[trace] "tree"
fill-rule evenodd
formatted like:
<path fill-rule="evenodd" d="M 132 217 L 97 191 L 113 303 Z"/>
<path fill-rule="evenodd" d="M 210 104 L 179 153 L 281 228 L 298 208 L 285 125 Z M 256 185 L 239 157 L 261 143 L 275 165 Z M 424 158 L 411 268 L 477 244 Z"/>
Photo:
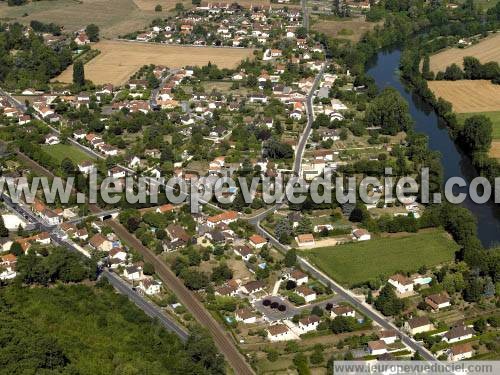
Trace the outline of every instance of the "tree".
<path fill-rule="evenodd" d="M 473 327 L 475 331 L 481 333 L 485 332 L 487 327 L 486 322 L 484 318 L 481 318 L 473 322 Z"/>
<path fill-rule="evenodd" d="M 290 250 L 286 252 L 284 259 L 284 263 L 286 267 L 293 267 L 295 266 L 297 262 L 297 258 L 296 251 L 295 249 L 290 249 Z"/>
<path fill-rule="evenodd" d="M 379 296 L 375 301 L 375 307 L 385 315 L 387 316 L 400 314 L 404 307 L 404 302 L 397 297 L 395 293 L 394 289 L 390 284 L 386 284 L 382 289 Z"/>
<path fill-rule="evenodd" d="M 176 12 L 179 13 L 183 12 L 185 9 L 183 4 L 181 3 L 176 3 L 175 8 Z"/>
<path fill-rule="evenodd" d="M 464 127 L 461 134 L 462 136 L 461 140 L 464 146 L 471 152 L 485 152 L 489 150 L 492 140 L 492 123 L 490 119 L 483 115 L 475 115 L 465 119 Z"/>
<path fill-rule="evenodd" d="M 467 79 L 481 79 L 482 77 L 482 66 L 480 62 L 477 58 L 469 56 L 467 56 L 463 58 L 464 73 L 464 78 Z"/>
<path fill-rule="evenodd" d="M 233 274 L 231 270 L 227 265 L 228 264 L 221 264 L 213 269 L 211 278 L 213 282 L 218 283 L 228 280 L 232 278 Z"/>
<path fill-rule="evenodd" d="M 99 28 L 97 25 L 93 24 L 89 24 L 86 28 L 85 31 L 88 37 L 91 42 L 95 42 L 99 41 Z"/>
<path fill-rule="evenodd" d="M 380 126 L 382 134 L 394 135 L 400 131 L 407 131 L 410 127 L 412 123 L 411 117 L 409 113 L 409 109 L 408 104 L 394 88 L 387 88 L 370 103 L 366 111 L 365 122 L 370 126 Z"/>
<path fill-rule="evenodd" d="M 13 242 L 10 249 L 10 253 L 14 254 L 17 258 L 18 257 L 24 254 L 21 244 L 19 242 L 15 241 L 16 242 Z"/>
<path fill-rule="evenodd" d="M 337 334 L 345 332 L 350 332 L 354 331 L 356 324 L 356 319 L 352 317 L 336 316 L 331 322 L 331 328 L 333 332 Z"/>
<path fill-rule="evenodd" d="M 293 232 L 292 226 L 290 222 L 287 218 L 284 217 L 277 222 L 275 228 L 275 234 L 279 241 L 285 244 L 289 244 L 291 241 L 291 236 Z"/>
<path fill-rule="evenodd" d="M 310 362 L 313 364 L 319 364 L 323 362 L 324 361 L 324 357 L 323 352 L 324 348 L 323 345 L 319 344 L 315 344 L 313 352 L 310 357 Z"/>
<path fill-rule="evenodd" d="M 84 66 L 82 60 L 78 60 L 74 63 L 73 68 L 73 82 L 75 85 L 80 87 L 85 85 L 85 79 Z"/>
<path fill-rule="evenodd" d="M 145 264 L 144 262 L 143 273 L 146 275 L 152 275 L 156 272 L 155 271 L 153 264 L 146 262 Z"/>
<path fill-rule="evenodd" d="M 308 217 L 304 215 L 300 220 L 297 227 L 295 231 L 297 235 L 298 234 L 304 234 L 311 233 L 312 231 L 312 225 L 311 221 Z"/>
<path fill-rule="evenodd" d="M 465 301 L 470 302 L 475 302 L 479 301 L 480 298 L 483 293 L 483 283 L 481 279 L 477 277 L 470 277 L 464 290 L 463 296 Z"/>
<path fill-rule="evenodd" d="M 9 236 L 9 232 L 7 228 L 5 226 L 4 220 L 2 216 L 0 216 L 0 237 L 7 237 Z"/>
<path fill-rule="evenodd" d="M 311 372 L 308 365 L 308 360 L 306 356 L 302 353 L 299 353 L 294 356 L 293 361 L 293 362 L 296 367 L 297 371 L 299 375 L 309 375 Z"/>
<path fill-rule="evenodd" d="M 66 158 L 63 159 L 61 163 L 61 169 L 64 174 L 64 175 L 68 176 L 74 173 L 75 171 L 75 166 L 72 160 L 71 159 L 66 157 Z"/>
<path fill-rule="evenodd" d="M 454 81 L 463 79 L 463 73 L 462 71 L 458 65 L 454 63 L 446 68 L 443 78 L 446 80 L 449 80 Z"/>
<path fill-rule="evenodd" d="M 423 59 L 422 72 L 423 77 L 426 79 L 430 79 L 434 78 L 430 71 L 430 58 L 428 54 L 426 54 Z"/>
<path fill-rule="evenodd" d="M 155 12 L 162 12 L 162 6 L 159 4 L 158 3 L 155 7 Z"/>

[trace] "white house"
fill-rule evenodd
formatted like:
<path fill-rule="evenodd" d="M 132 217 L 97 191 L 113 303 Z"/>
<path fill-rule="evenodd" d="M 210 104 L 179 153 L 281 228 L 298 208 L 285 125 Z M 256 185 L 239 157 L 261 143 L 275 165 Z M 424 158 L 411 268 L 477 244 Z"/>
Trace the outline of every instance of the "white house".
<path fill-rule="evenodd" d="M 355 317 L 355 311 L 351 306 L 343 305 L 341 306 L 333 307 L 330 313 L 332 319 L 333 319 L 338 316 L 347 317 Z"/>
<path fill-rule="evenodd" d="M 77 164 L 79 171 L 84 174 L 90 174 L 95 168 L 95 166 L 93 162 L 89 160 L 85 160 Z"/>
<path fill-rule="evenodd" d="M 413 291 L 413 283 L 410 279 L 403 275 L 399 274 L 395 274 L 388 279 L 388 283 L 395 287 L 396 288 L 396 292 L 400 294 L 408 293 Z"/>
<path fill-rule="evenodd" d="M 406 331 L 412 335 L 416 335 L 416 334 L 430 331 L 434 329 L 433 325 L 427 317 L 423 316 L 424 317 L 416 317 L 409 320 L 404 323 L 404 328 Z"/>
<path fill-rule="evenodd" d="M 385 342 L 381 340 L 376 340 L 378 341 L 372 341 L 368 342 L 368 351 L 370 355 L 380 355 L 386 353 L 387 353 L 387 349 L 386 344 Z"/>
<path fill-rule="evenodd" d="M 392 344 L 396 341 L 398 337 L 396 331 L 394 330 L 381 330 L 378 335 L 380 339 L 381 340 L 385 342 L 387 344 Z"/>
<path fill-rule="evenodd" d="M 446 292 L 442 292 L 442 293 L 433 294 L 426 297 L 425 299 L 425 303 L 430 306 L 433 310 L 437 310 L 451 306 L 451 300 L 447 293 Z"/>
<path fill-rule="evenodd" d="M 155 295 L 161 292 L 161 282 L 157 281 L 152 278 L 146 278 L 139 281 L 139 285 L 138 287 L 141 291 L 147 295 Z"/>
<path fill-rule="evenodd" d="M 357 229 L 352 232 L 354 239 L 356 239 L 358 241 L 367 241 L 371 239 L 371 235 L 367 230 L 363 229 L 359 228 L 361 229 Z"/>
<path fill-rule="evenodd" d="M 279 324 L 271 325 L 266 329 L 267 333 L 267 337 L 269 341 L 274 342 L 283 341 L 287 341 L 296 339 L 296 337 L 290 329 L 284 324 Z"/>
<path fill-rule="evenodd" d="M 251 236 L 250 235 L 249 241 L 250 245 L 255 248 L 257 249 L 261 249 L 263 246 L 267 244 L 267 242 L 265 238 L 259 235 L 255 234 Z"/>
<path fill-rule="evenodd" d="M 253 312 L 246 308 L 242 308 L 244 309 L 240 309 L 235 312 L 235 317 L 236 321 L 242 322 L 245 324 L 251 324 L 256 323 L 257 319 L 256 315 Z"/>
<path fill-rule="evenodd" d="M 447 353 L 449 362 L 450 361 L 458 361 L 470 358 L 473 356 L 473 349 L 471 343 L 465 343 L 464 344 L 460 344 L 454 345 Z"/>
<path fill-rule="evenodd" d="M 124 270 L 123 274 L 128 280 L 132 281 L 136 281 L 140 280 L 144 277 L 143 273 L 142 268 L 138 266 L 132 265 L 133 266 L 126 267 Z"/>
<path fill-rule="evenodd" d="M 290 272 L 287 278 L 292 281 L 293 281 L 298 285 L 303 285 L 308 283 L 308 275 L 301 271 L 297 269 L 295 269 Z"/>
<path fill-rule="evenodd" d="M 311 315 L 307 317 L 299 320 L 298 325 L 299 329 L 304 333 L 305 333 L 317 330 L 317 328 L 320 322 L 320 318 L 315 315 Z"/>
<path fill-rule="evenodd" d="M 469 339 L 473 337 L 474 332 L 472 328 L 467 327 L 463 325 L 459 325 L 454 327 L 447 332 L 443 337 L 443 341 L 447 342 L 448 343 L 453 343 Z"/>
<path fill-rule="evenodd" d="M 305 299 L 306 303 L 309 303 L 315 300 L 316 300 L 317 296 L 315 291 L 308 287 L 304 285 L 301 285 L 294 290 L 297 294 Z"/>
<path fill-rule="evenodd" d="M 236 246 L 234 249 L 234 253 L 236 254 L 234 255 L 241 256 L 242 259 L 248 262 L 250 259 L 254 254 L 253 250 L 248 246 L 246 245 L 244 246 Z"/>
<path fill-rule="evenodd" d="M 60 142 L 59 137 L 55 134 L 50 134 L 45 137 L 45 143 L 49 145 L 53 145 L 61 143 Z"/>

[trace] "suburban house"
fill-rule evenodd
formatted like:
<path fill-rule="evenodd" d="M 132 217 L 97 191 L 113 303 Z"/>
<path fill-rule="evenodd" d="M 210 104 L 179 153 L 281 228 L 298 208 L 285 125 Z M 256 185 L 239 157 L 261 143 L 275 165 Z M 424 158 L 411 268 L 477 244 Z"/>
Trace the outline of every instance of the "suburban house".
<path fill-rule="evenodd" d="M 317 330 L 317 328 L 320 322 L 320 318 L 318 316 L 314 315 L 310 315 L 306 317 L 299 320 L 298 325 L 299 329 L 304 333 L 305 333 Z"/>
<path fill-rule="evenodd" d="M 315 242 L 314 238 L 312 234 L 302 234 L 295 237 L 295 239 L 299 247 L 311 247 L 315 246 Z"/>
<path fill-rule="evenodd" d="M 118 260 L 122 262 L 126 261 L 127 257 L 127 252 L 124 251 L 123 248 L 119 247 L 114 247 L 109 251 L 108 255 L 109 259 L 114 259 Z"/>
<path fill-rule="evenodd" d="M 255 234 L 251 236 L 250 235 L 249 242 L 253 248 L 260 249 L 267 244 L 267 242 L 265 238 L 259 235 Z"/>
<path fill-rule="evenodd" d="M 169 224 L 166 228 L 165 230 L 172 242 L 180 242 L 184 244 L 186 244 L 189 242 L 191 238 L 184 228 L 183 228 L 179 225 L 173 224 Z"/>
<path fill-rule="evenodd" d="M 344 306 L 339 306 L 332 308 L 331 312 L 330 313 L 332 319 L 338 316 L 349 317 L 355 317 L 355 310 L 350 306 L 342 305 Z"/>
<path fill-rule="evenodd" d="M 175 206 L 169 203 L 167 204 L 165 204 L 156 208 L 155 212 L 158 213 L 165 213 L 174 211 L 175 207 Z"/>
<path fill-rule="evenodd" d="M 133 265 L 125 268 L 123 273 L 124 277 L 131 281 L 136 281 L 140 280 L 145 277 L 144 276 L 143 272 L 141 267 Z"/>
<path fill-rule="evenodd" d="M 234 286 L 230 285 L 225 285 L 221 287 L 220 287 L 215 290 L 215 295 L 224 296 L 228 296 L 232 297 L 236 295 L 237 295 L 238 288 Z"/>
<path fill-rule="evenodd" d="M 449 362 L 450 361 L 458 361 L 470 358 L 473 356 L 474 351 L 472 347 L 471 343 L 465 343 L 461 344 L 458 344 L 453 346 L 449 349 L 447 353 Z"/>
<path fill-rule="evenodd" d="M 248 262 L 250 258 L 254 255 L 253 249 L 246 245 L 242 246 L 237 246 L 234 248 L 234 252 L 237 256 L 241 256 L 242 259 Z"/>
<path fill-rule="evenodd" d="M 361 229 L 357 229 L 352 232 L 353 236 L 354 239 L 358 241 L 366 241 L 371 239 L 371 235 L 367 230 L 363 229 L 359 228 Z"/>
<path fill-rule="evenodd" d="M 152 278 L 145 278 L 139 281 L 138 289 L 147 295 L 155 295 L 161 292 L 161 282 L 157 281 Z"/>
<path fill-rule="evenodd" d="M 218 225 L 223 224 L 229 225 L 229 224 L 237 221 L 238 217 L 238 213 L 235 211 L 227 211 L 225 212 L 214 216 L 208 217 L 206 225 L 207 224 L 210 228 L 214 228 Z"/>
<path fill-rule="evenodd" d="M 395 274 L 388 279 L 388 283 L 395 287 L 397 293 L 402 294 L 413 292 L 413 283 L 410 279 L 405 276 L 401 274 Z"/>
<path fill-rule="evenodd" d="M 385 353 L 387 353 L 387 347 L 385 342 L 381 340 L 376 340 L 378 341 L 369 341 L 368 344 L 368 353 L 371 355 L 381 355 Z"/>
<path fill-rule="evenodd" d="M 316 300 L 317 296 L 315 291 L 308 287 L 304 285 L 301 285 L 295 289 L 296 294 L 297 294 L 305 299 L 306 303 L 309 303 L 315 300 Z"/>
<path fill-rule="evenodd" d="M 393 344 L 398 338 L 397 332 L 394 330 L 381 330 L 378 335 L 381 341 L 382 340 L 383 341 L 387 344 Z"/>
<path fill-rule="evenodd" d="M 242 291 L 246 294 L 252 294 L 264 290 L 266 286 L 266 282 L 259 280 L 255 280 L 257 281 L 251 281 L 245 284 L 241 287 Z"/>
<path fill-rule="evenodd" d="M 100 251 L 109 252 L 113 247 L 113 243 L 100 234 L 95 234 L 89 241 L 89 245 L 94 249 Z"/>
<path fill-rule="evenodd" d="M 287 341 L 296 339 L 296 338 L 292 331 L 284 324 L 277 324 L 269 326 L 266 330 L 267 332 L 267 337 L 269 341 L 274 342 L 283 341 Z"/>
<path fill-rule="evenodd" d="M 423 316 L 424 317 L 416 317 L 409 320 L 404 323 L 404 328 L 406 331 L 412 335 L 416 335 L 416 334 L 430 331 L 434 329 L 433 325 L 427 317 Z"/>
<path fill-rule="evenodd" d="M 238 310 L 235 312 L 235 317 L 236 321 L 245 323 L 246 324 L 251 324 L 256 323 L 257 319 L 257 317 L 252 311 L 247 308 L 243 308 Z"/>
<path fill-rule="evenodd" d="M 298 285 L 302 285 L 307 284 L 308 280 L 308 275 L 301 271 L 302 270 L 295 269 L 291 271 L 290 272 L 287 278 L 289 278 L 287 279 L 293 281 Z"/>
<path fill-rule="evenodd" d="M 446 292 L 441 292 L 443 293 L 434 294 L 430 295 L 425 298 L 425 303 L 430 306 L 433 310 L 437 310 L 451 306 L 451 302 L 450 304 L 451 299 L 450 298 Z"/>
<path fill-rule="evenodd" d="M 84 160 L 77 164 L 79 171 L 84 174 L 89 174 L 95 169 L 95 165 L 92 161 L 88 160 Z"/>
<path fill-rule="evenodd" d="M 448 343 L 453 343 L 469 339 L 473 337 L 474 331 L 473 329 L 468 327 L 464 325 L 460 325 L 454 327 L 447 332 L 443 337 L 443 341 L 447 342 Z"/>

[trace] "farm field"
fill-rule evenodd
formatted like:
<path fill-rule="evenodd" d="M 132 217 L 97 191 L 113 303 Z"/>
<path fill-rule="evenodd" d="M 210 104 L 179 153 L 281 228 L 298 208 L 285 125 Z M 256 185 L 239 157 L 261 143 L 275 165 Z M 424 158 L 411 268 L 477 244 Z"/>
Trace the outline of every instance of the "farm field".
<path fill-rule="evenodd" d="M 61 163 L 63 159 L 67 158 L 71 159 L 74 163 L 78 163 L 85 160 L 90 160 L 93 158 L 75 146 L 68 144 L 57 144 L 55 145 L 46 145 L 41 148 L 46 151 L 45 152 L 53 157 Z"/>
<path fill-rule="evenodd" d="M 315 31 L 321 32 L 329 36 L 341 39 L 347 39 L 355 42 L 359 41 L 364 33 L 373 29 L 378 23 L 366 22 L 363 16 L 358 18 L 332 20 L 316 18 L 312 24 L 311 28 Z"/>
<path fill-rule="evenodd" d="M 454 63 L 462 67 L 463 58 L 467 56 L 473 56 L 479 59 L 483 63 L 494 61 L 500 62 L 500 32 L 484 39 L 478 43 L 469 47 L 461 49 L 462 48 L 450 48 L 431 56 L 430 59 L 430 70 L 436 73 L 439 71 L 444 71 L 446 67 Z"/>
<path fill-rule="evenodd" d="M 99 26 L 101 38 L 111 38 L 144 28 L 154 19 L 159 17 L 159 13 L 152 10 L 140 10 L 133 0 L 52 0 L 50 1 L 35 1 L 22 6 L 8 7 L 5 1 L 0 3 L 0 18 L 14 20 L 27 25 L 32 20 L 39 20 L 45 22 L 52 22 L 64 26 L 65 31 L 75 31 L 83 28 L 90 23 L 94 23 Z"/>
<path fill-rule="evenodd" d="M 486 80 L 461 80 L 457 81 L 429 81 L 428 86 L 436 96 L 445 99 L 453 105 L 453 110 L 458 113 L 468 113 L 489 112 L 500 111 L 500 85 L 495 85 Z"/>
<path fill-rule="evenodd" d="M 154 11 L 156 5 L 161 5 L 163 12 L 169 11 L 175 9 L 176 3 L 182 3 L 185 9 L 188 9 L 192 7 L 192 2 L 189 0 L 132 0 L 139 9 L 147 11 Z M 156 14 L 162 14 L 161 12 Z"/>
<path fill-rule="evenodd" d="M 458 250 L 458 245 L 450 239 L 445 231 L 436 229 L 413 234 L 409 234 L 399 237 L 381 238 L 359 243 L 351 243 L 330 247 L 319 248 L 303 251 L 304 255 L 320 268 L 324 272 L 340 283 L 350 286 L 364 282 L 382 275 L 389 276 L 398 271 L 415 271 L 423 265 L 432 266 L 453 260 L 455 251 Z"/>
<path fill-rule="evenodd" d="M 209 61 L 223 68 L 233 68 L 244 58 L 253 56 L 253 49 L 248 49 L 174 46 L 122 41 L 101 41 L 92 46 L 102 52 L 85 65 L 85 77 L 97 84 L 111 83 L 115 85 L 124 84 L 141 66 L 149 64 L 165 65 L 172 68 L 178 68 L 189 65 L 206 65 Z M 72 82 L 72 65 L 60 75 L 53 80 L 66 83 Z"/>

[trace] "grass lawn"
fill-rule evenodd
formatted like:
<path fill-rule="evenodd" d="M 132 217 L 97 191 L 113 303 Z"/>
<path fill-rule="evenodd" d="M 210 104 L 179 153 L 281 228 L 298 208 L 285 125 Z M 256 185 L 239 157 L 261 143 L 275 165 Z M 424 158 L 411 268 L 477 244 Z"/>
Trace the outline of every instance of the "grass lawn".
<path fill-rule="evenodd" d="M 58 144 L 54 145 L 49 145 L 43 146 L 44 150 L 53 157 L 60 162 L 66 157 L 70 159 L 75 163 L 78 163 L 85 160 L 89 160 L 93 159 L 92 157 L 73 145 L 65 144 Z"/>
<path fill-rule="evenodd" d="M 421 265 L 432 266 L 453 260 L 455 252 L 459 246 L 451 240 L 444 231 L 438 229 L 414 234 L 409 234 L 401 237 L 381 238 L 359 243 L 351 243 L 330 247 L 319 248 L 303 251 L 304 255 L 317 265 L 323 271 L 340 283 L 350 286 L 364 282 L 382 275 L 387 276 L 398 271 L 416 271 Z"/>
<path fill-rule="evenodd" d="M 493 139 L 500 139 L 500 111 L 497 111 L 493 112 L 489 112 L 467 113 L 457 113 L 457 117 L 459 121 L 463 123 L 468 118 L 474 115 L 483 115 L 487 117 L 492 121 L 493 125 Z"/>

